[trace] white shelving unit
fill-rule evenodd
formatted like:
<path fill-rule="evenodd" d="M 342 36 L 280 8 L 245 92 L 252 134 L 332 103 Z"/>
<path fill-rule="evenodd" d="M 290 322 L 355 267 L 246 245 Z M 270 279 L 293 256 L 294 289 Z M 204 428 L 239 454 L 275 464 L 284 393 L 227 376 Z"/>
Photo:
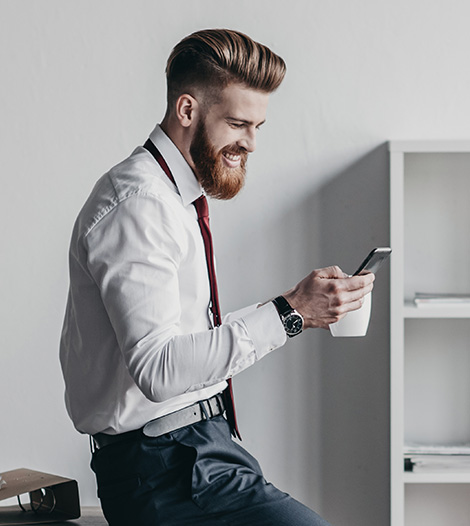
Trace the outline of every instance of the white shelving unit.
<path fill-rule="evenodd" d="M 391 263 L 391 526 L 461 526 L 470 524 L 470 471 L 404 472 L 404 444 L 410 442 L 431 445 L 455 445 L 470 442 L 470 306 L 416 307 L 413 303 L 415 292 L 447 293 L 470 293 L 470 141 L 391 141 L 389 145 L 391 190 L 391 244 L 393 251 Z"/>

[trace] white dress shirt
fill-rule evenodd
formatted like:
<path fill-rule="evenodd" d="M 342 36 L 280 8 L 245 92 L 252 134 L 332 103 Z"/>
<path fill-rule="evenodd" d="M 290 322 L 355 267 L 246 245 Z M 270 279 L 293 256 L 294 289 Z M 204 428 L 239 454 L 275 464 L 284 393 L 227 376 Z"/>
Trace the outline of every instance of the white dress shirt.
<path fill-rule="evenodd" d="M 142 427 L 146 422 L 212 396 L 225 389 L 227 380 L 286 342 L 286 335 L 274 305 L 270 302 L 262 307 L 252 306 L 224 317 L 222 325 L 213 330 L 209 313 L 210 288 L 203 242 L 193 201 L 203 194 L 196 177 L 180 152 L 158 125 L 150 136 L 168 164 L 176 182 L 176 188 L 149 152 L 141 147 L 99 179 L 76 220 L 70 246 L 70 287 L 61 340 L 60 357 L 66 388 L 65 396 L 67 410 L 78 432 L 92 434 L 100 432 L 117 434 Z"/>

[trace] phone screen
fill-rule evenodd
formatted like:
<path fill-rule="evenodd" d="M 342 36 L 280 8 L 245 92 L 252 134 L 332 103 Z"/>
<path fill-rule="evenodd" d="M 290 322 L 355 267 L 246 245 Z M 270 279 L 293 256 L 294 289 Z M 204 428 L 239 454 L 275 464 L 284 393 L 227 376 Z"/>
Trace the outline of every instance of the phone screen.
<path fill-rule="evenodd" d="M 372 250 L 369 254 L 364 260 L 356 271 L 353 275 L 358 275 L 364 273 L 376 273 L 385 260 L 390 256 L 391 252 L 391 247 L 379 247 Z"/>

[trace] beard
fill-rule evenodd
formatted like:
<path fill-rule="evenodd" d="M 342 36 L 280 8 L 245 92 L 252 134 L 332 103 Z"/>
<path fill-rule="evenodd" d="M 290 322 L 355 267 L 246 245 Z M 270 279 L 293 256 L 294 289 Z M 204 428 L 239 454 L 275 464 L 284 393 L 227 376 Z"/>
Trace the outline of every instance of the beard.
<path fill-rule="evenodd" d="M 207 195 L 216 199 L 227 200 L 236 196 L 244 186 L 246 171 L 247 152 L 234 144 L 225 147 L 217 152 L 210 142 L 207 133 L 205 122 L 202 118 L 197 126 L 195 134 L 190 146 L 190 153 L 195 166 L 195 169 L 198 180 Z M 227 153 L 241 156 L 240 165 L 235 168 L 226 167 L 222 158 L 224 153 Z"/>

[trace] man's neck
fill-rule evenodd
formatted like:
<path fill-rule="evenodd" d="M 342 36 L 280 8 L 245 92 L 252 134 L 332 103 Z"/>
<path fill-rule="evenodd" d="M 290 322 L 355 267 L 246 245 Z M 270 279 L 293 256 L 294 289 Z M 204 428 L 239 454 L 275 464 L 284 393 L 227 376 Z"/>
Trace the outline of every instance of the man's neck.
<path fill-rule="evenodd" d="M 188 164 L 194 172 L 194 165 L 189 151 L 190 149 L 190 140 L 188 131 L 177 122 L 175 124 L 174 120 L 166 115 L 160 125 L 160 127 L 164 133 L 168 136 L 182 154 Z"/>

